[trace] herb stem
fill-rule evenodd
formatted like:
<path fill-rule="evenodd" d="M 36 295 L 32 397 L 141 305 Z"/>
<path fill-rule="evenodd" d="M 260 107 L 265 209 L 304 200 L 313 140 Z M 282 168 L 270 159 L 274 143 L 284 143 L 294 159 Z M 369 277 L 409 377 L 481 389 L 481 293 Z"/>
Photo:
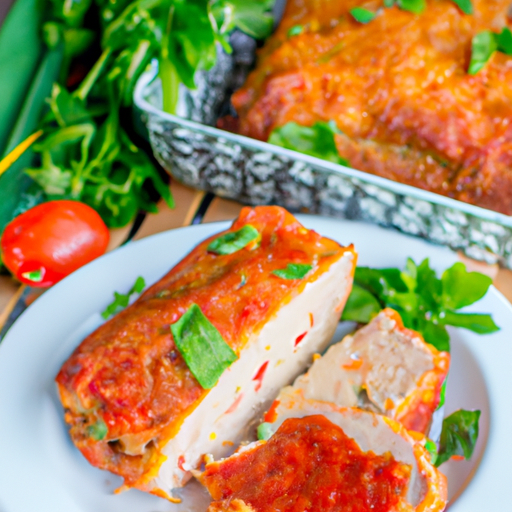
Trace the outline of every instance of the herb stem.
<path fill-rule="evenodd" d="M 166 30 L 162 37 L 161 49 L 161 55 L 159 61 L 159 74 L 162 86 L 163 102 L 163 110 L 168 113 L 175 115 L 179 97 L 179 89 L 180 79 L 177 71 L 173 63 L 170 58 L 169 52 L 170 34 L 172 30 L 174 11 L 174 7 L 170 7 L 169 12 Z"/>
<path fill-rule="evenodd" d="M 100 57 L 89 72 L 73 95 L 83 101 L 86 99 L 89 93 L 99 76 L 103 70 L 109 58 L 112 53 L 112 49 L 108 46 L 102 53 Z"/>

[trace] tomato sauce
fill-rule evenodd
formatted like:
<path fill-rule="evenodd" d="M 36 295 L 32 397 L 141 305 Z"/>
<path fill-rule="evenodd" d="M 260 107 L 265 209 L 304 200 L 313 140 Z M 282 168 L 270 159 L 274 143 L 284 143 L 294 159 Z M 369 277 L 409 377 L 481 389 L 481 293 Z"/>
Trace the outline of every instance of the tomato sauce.
<path fill-rule="evenodd" d="M 383 455 L 377 455 L 372 452 L 362 452 L 357 443 L 346 435 L 341 428 L 321 415 L 286 420 L 270 440 L 254 449 L 246 451 L 218 463 L 208 464 L 202 478 L 214 500 L 227 500 L 240 499 L 254 508 L 258 512 L 302 512 L 306 511 L 383 512 L 393 510 L 406 493 L 410 477 L 411 466 L 396 461 L 389 452 Z"/>

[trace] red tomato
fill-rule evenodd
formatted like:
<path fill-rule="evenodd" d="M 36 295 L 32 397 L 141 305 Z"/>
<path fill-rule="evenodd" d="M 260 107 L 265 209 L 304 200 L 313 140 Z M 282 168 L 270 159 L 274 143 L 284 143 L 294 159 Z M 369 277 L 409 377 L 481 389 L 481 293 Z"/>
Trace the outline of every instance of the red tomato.
<path fill-rule="evenodd" d="M 59 200 L 41 204 L 18 216 L 5 227 L 0 243 L 4 264 L 19 280 L 32 286 L 43 287 L 51 286 L 75 270 L 101 255 L 105 252 L 109 241 L 109 231 L 99 214 L 86 204 L 70 200 Z"/>

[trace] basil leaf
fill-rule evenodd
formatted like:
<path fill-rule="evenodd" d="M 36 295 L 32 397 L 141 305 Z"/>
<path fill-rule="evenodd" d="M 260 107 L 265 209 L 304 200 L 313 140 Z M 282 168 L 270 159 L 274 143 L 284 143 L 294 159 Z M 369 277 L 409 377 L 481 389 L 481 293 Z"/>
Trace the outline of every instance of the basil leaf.
<path fill-rule="evenodd" d="M 270 423 L 266 422 L 260 424 L 257 428 L 257 436 L 258 440 L 268 440 L 273 434 L 273 429 Z"/>
<path fill-rule="evenodd" d="M 458 309 L 472 304 L 484 297 L 492 283 L 492 279 L 485 275 L 475 272 L 467 272 L 464 263 L 458 262 L 444 272 L 441 279 L 442 283 L 442 295 L 441 302 L 444 307 L 450 309 Z"/>
<path fill-rule="evenodd" d="M 357 284 L 354 284 L 342 313 L 341 320 L 348 321 L 355 321 L 359 323 L 368 323 L 382 310 L 381 305 L 372 293 Z"/>
<path fill-rule="evenodd" d="M 473 8 L 472 1 L 470 0 L 453 0 L 454 3 L 460 8 L 462 12 L 469 15 L 473 14 Z"/>
<path fill-rule="evenodd" d="M 448 325 L 464 328 L 480 334 L 490 334 L 499 331 L 500 329 L 495 323 L 490 315 L 485 314 L 457 313 L 446 309 L 443 316 L 442 321 Z"/>
<path fill-rule="evenodd" d="M 223 372 L 237 359 L 237 355 L 223 339 L 219 332 L 203 313 L 197 304 L 192 304 L 176 323 L 170 325 L 176 346 L 190 370 L 203 389 L 210 389 L 215 386 Z"/>
<path fill-rule="evenodd" d="M 512 32 L 509 28 L 505 27 L 502 31 L 497 37 L 498 50 L 508 55 L 512 55 Z"/>
<path fill-rule="evenodd" d="M 474 411 L 458 410 L 443 420 L 438 457 L 435 464 L 438 467 L 455 455 L 462 456 L 466 459 L 471 458 L 477 441 L 479 430 L 479 424 L 480 410 Z"/>
<path fill-rule="evenodd" d="M 447 329 L 442 325 L 436 324 L 430 320 L 423 320 L 420 325 L 417 329 L 422 335 L 425 341 L 435 347 L 437 350 L 449 352 L 450 350 L 450 339 Z"/>
<path fill-rule="evenodd" d="M 289 29 L 287 33 L 288 37 L 291 37 L 299 35 L 303 32 L 304 28 L 302 25 L 294 25 Z"/>
<path fill-rule="evenodd" d="M 131 288 L 127 294 L 121 294 L 117 292 L 114 292 L 114 301 L 106 307 L 106 308 L 101 314 L 104 319 L 107 319 L 115 314 L 119 311 L 125 308 L 129 305 L 130 299 L 133 295 L 141 293 L 145 287 L 145 280 L 140 275 L 136 280 L 134 284 Z"/>
<path fill-rule="evenodd" d="M 297 151 L 312 156 L 345 166 L 349 165 L 347 161 L 339 155 L 335 141 L 335 135 L 341 133 L 338 129 L 333 121 L 328 123 L 322 122 L 316 122 L 310 127 L 303 126 L 294 122 L 290 122 L 281 127 L 275 128 L 270 135 L 268 142 L 284 148 Z"/>
<path fill-rule="evenodd" d="M 497 35 L 490 31 L 483 31 L 473 37 L 472 42 L 472 49 L 471 58 L 468 70 L 469 75 L 474 75 L 482 69 L 491 57 L 494 52 L 498 49 Z"/>
<path fill-rule="evenodd" d="M 350 13 L 356 21 L 357 21 L 364 24 L 368 23 L 373 20 L 376 16 L 376 13 L 364 8 L 357 7 L 350 10 Z"/>
<path fill-rule="evenodd" d="M 108 432 L 108 428 L 104 421 L 100 417 L 96 423 L 87 427 L 87 432 L 90 437 L 95 440 L 99 441 L 105 438 Z"/>
<path fill-rule="evenodd" d="M 309 264 L 293 264 L 289 263 L 285 269 L 279 269 L 272 271 L 272 275 L 273 274 L 283 279 L 291 280 L 296 279 L 300 279 L 304 278 L 307 274 L 313 267 Z"/>
<path fill-rule="evenodd" d="M 252 242 L 256 240 L 261 236 L 258 230 L 251 225 L 247 224 L 237 231 L 233 232 L 229 232 L 215 239 L 208 245 L 207 250 L 220 255 L 227 255 L 232 254 L 242 249 Z"/>
<path fill-rule="evenodd" d="M 438 453 L 436 444 L 431 440 L 427 438 L 425 444 L 425 449 L 429 452 L 431 461 L 431 464 L 435 465 L 438 457 Z"/>
<path fill-rule="evenodd" d="M 416 14 L 420 14 L 426 9 L 426 4 L 425 0 L 397 0 L 397 5 L 402 9 Z"/>

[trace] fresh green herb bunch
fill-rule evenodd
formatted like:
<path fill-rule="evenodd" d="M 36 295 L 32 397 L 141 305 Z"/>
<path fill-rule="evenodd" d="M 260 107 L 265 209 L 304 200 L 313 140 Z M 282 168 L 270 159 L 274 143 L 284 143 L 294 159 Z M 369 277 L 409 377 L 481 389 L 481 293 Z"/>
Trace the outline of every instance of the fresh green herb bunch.
<path fill-rule="evenodd" d="M 426 258 L 418 265 L 409 258 L 403 271 L 395 268 L 379 269 L 360 267 L 356 269 L 353 288 L 343 312 L 342 319 L 367 323 L 383 308 L 390 307 L 398 311 L 406 327 L 420 332 L 426 341 L 440 350 L 450 351 L 449 335 L 446 329 L 448 325 L 465 328 L 480 334 L 495 333 L 499 328 L 489 314 L 463 313 L 456 311 L 477 302 L 485 295 L 492 281 L 488 276 L 475 272 L 467 272 L 464 264 L 460 262 L 445 270 L 440 280 Z"/>
<path fill-rule="evenodd" d="M 43 38 L 50 48 L 62 48 L 64 56 L 60 81 L 54 85 L 49 102 L 50 110 L 40 124 L 45 133 L 34 148 L 40 155 L 40 166 L 26 171 L 40 185 L 49 199 L 68 198 L 80 200 L 95 208 L 111 228 L 129 223 L 139 210 L 156 211 L 147 186 L 149 182 L 171 207 L 173 203 L 169 189 L 147 155 L 133 143 L 123 125 L 123 107 L 130 107 L 136 81 L 152 59 L 157 58 L 163 86 L 164 110 L 175 112 L 180 82 L 193 89 L 196 71 L 209 69 L 216 63 L 217 42 L 227 51 L 231 51 L 227 36 L 236 27 L 255 37 L 265 37 L 272 29 L 272 15 L 268 12 L 274 0 L 119 0 L 112 2 L 105 0 L 47 0 L 45 11 L 48 15 L 42 29 Z M 76 89 L 72 91 L 66 87 L 69 67 L 73 59 L 87 50 L 92 51 L 99 46 L 98 59 Z M 93 18 L 100 27 L 99 39 L 95 41 L 95 33 L 85 26 L 84 20 Z"/>

